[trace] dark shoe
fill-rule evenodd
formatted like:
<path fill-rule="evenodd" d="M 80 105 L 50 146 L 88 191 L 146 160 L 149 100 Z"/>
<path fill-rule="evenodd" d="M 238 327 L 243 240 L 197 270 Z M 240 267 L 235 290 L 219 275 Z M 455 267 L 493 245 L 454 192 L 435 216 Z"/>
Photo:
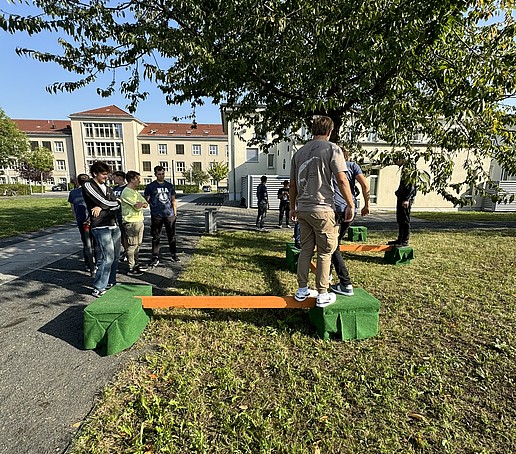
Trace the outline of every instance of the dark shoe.
<path fill-rule="evenodd" d="M 395 245 L 399 243 L 399 240 L 397 239 L 395 240 L 394 240 L 387 242 L 387 245 Z"/>
<path fill-rule="evenodd" d="M 179 257 L 177 255 L 173 255 L 171 260 L 174 262 L 179 262 L 181 261 Z"/>
<path fill-rule="evenodd" d="M 354 295 L 353 288 L 351 284 L 347 285 L 346 286 L 339 283 L 340 284 L 332 285 L 330 287 L 331 291 L 345 296 L 352 296 Z"/>
<path fill-rule="evenodd" d="M 120 255 L 119 261 L 121 262 L 125 262 L 129 259 L 127 259 L 127 255 L 124 253 Z"/>
<path fill-rule="evenodd" d="M 114 283 L 109 283 L 108 285 L 107 283 L 106 290 L 111 288 L 116 285 L 116 283 L 112 284 Z"/>
<path fill-rule="evenodd" d="M 398 248 L 402 247 L 406 247 L 408 246 L 408 242 L 402 242 L 394 244 L 394 247 Z"/>
<path fill-rule="evenodd" d="M 137 268 L 133 268 L 133 269 L 128 271 L 127 275 L 132 276 L 142 276 L 143 274 L 144 273 Z"/>
<path fill-rule="evenodd" d="M 149 266 L 154 267 L 158 265 L 159 265 L 160 262 L 158 257 L 154 256 L 156 257 L 153 257 L 149 263 Z"/>

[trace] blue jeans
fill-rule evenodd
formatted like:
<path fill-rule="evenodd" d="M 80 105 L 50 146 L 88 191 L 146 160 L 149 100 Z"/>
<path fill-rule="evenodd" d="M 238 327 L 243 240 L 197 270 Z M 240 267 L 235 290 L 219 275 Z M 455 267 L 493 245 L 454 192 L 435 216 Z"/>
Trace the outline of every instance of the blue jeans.
<path fill-rule="evenodd" d="M 91 230 L 95 239 L 98 250 L 97 257 L 97 271 L 93 281 L 93 285 L 96 289 L 101 291 L 105 289 L 108 284 L 115 284 L 117 268 L 120 255 L 121 243 L 121 233 L 119 227 L 115 225 L 115 228 L 95 228 Z"/>

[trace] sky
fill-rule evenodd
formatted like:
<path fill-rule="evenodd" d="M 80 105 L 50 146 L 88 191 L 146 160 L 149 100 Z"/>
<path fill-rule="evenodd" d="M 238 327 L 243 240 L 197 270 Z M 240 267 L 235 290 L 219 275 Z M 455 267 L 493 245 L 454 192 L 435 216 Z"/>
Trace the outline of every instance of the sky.
<path fill-rule="evenodd" d="M 44 51 L 59 51 L 60 47 L 57 43 L 58 35 L 42 34 L 29 36 L 25 33 L 9 34 L 0 30 L 0 107 L 11 119 L 28 119 L 67 120 L 70 114 L 80 112 L 114 104 L 125 111 L 129 102 L 120 93 L 105 99 L 96 93 L 97 87 L 106 88 L 112 78 L 111 74 L 107 75 L 103 82 L 94 83 L 72 93 L 62 92 L 51 94 L 46 91 L 45 87 L 55 82 L 78 80 L 78 76 L 63 69 L 55 63 L 41 63 L 29 57 L 18 56 L 15 51 L 16 47 L 23 47 Z M 191 111 L 190 105 L 176 106 L 168 106 L 162 93 L 155 86 L 149 85 L 145 88 L 150 93 L 146 101 L 140 101 L 134 116 L 144 122 L 173 122 L 172 117 L 189 115 Z M 205 105 L 196 108 L 197 124 L 221 124 L 220 108 L 208 101 Z M 188 122 L 192 120 L 185 119 L 179 122 Z M 2 9 L 6 9 L 2 4 Z"/>

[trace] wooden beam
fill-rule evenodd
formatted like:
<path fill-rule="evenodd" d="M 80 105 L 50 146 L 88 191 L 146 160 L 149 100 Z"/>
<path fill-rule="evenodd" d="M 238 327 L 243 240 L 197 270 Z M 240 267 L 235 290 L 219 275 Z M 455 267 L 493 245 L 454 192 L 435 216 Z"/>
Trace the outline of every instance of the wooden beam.
<path fill-rule="evenodd" d="M 206 309 L 217 308 L 241 308 L 245 309 L 256 308 L 310 308 L 315 306 L 315 298 L 308 298 L 302 302 L 298 302 L 292 297 L 262 296 L 135 296 L 141 299 L 143 308 L 202 308 Z"/>
<path fill-rule="evenodd" d="M 376 245 L 354 244 L 343 244 L 339 247 L 340 251 L 358 252 L 362 251 L 375 252 L 383 252 L 392 250 L 394 246 L 388 245 Z"/>

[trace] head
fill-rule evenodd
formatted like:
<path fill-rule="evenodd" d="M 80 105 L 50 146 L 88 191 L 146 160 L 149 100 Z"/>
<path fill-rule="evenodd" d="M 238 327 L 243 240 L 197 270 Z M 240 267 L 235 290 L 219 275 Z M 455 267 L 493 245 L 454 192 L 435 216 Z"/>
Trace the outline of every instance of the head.
<path fill-rule="evenodd" d="M 342 143 L 338 143 L 338 144 L 342 151 L 346 162 L 350 160 L 350 152 L 348 148 L 343 144 Z"/>
<path fill-rule="evenodd" d="M 83 173 L 78 175 L 76 180 L 78 188 L 79 187 L 81 187 L 85 182 L 89 180 L 90 177 L 86 174 Z"/>
<path fill-rule="evenodd" d="M 140 175 L 138 172 L 134 171 L 128 171 L 126 175 L 126 179 L 128 184 L 132 187 L 137 187 L 140 183 Z"/>
<path fill-rule="evenodd" d="M 284 188 L 288 188 L 289 186 L 289 180 L 285 180 L 283 183 Z"/>
<path fill-rule="evenodd" d="M 97 183 L 101 184 L 105 184 L 105 183 L 108 178 L 108 176 L 111 172 L 111 167 L 104 162 L 100 161 L 95 161 L 90 167 L 90 172 L 93 178 Z"/>
<path fill-rule="evenodd" d="M 325 116 L 314 116 L 311 131 L 313 136 L 330 136 L 334 128 L 334 124 L 333 120 L 329 117 Z"/>
<path fill-rule="evenodd" d="M 265 176 L 262 176 L 260 180 L 261 180 L 261 183 L 266 183 L 267 181 L 267 176 L 263 175 Z"/>
<path fill-rule="evenodd" d="M 125 172 L 121 171 L 117 171 L 113 173 L 113 179 L 114 183 L 118 186 L 121 186 L 125 184 L 126 182 L 126 176 Z"/>
<path fill-rule="evenodd" d="M 163 182 L 165 178 L 165 170 L 163 166 L 157 166 L 155 167 L 154 168 L 154 175 L 155 175 L 158 182 Z"/>

